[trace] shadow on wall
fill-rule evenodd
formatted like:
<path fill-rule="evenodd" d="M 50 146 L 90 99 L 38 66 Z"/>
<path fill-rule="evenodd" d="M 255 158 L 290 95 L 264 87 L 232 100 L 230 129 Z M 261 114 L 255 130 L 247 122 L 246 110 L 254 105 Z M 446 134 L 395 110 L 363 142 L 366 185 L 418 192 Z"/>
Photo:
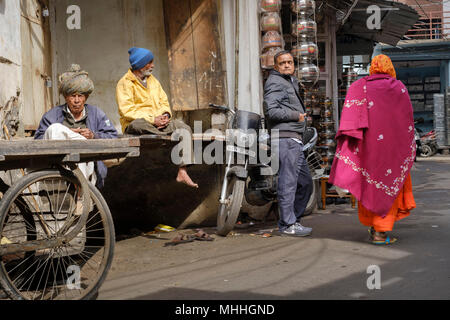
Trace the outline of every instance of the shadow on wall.
<path fill-rule="evenodd" d="M 7 0 L 0 0 L 0 14 L 4 15 L 5 13 L 5 5 L 6 7 L 5 1 Z"/>

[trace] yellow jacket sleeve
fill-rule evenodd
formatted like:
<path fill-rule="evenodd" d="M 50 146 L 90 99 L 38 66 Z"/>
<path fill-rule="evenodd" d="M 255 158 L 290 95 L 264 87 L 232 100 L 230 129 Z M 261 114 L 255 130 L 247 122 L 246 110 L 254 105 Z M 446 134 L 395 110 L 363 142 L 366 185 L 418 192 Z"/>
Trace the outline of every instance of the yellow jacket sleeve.
<path fill-rule="evenodd" d="M 161 114 L 168 113 L 169 113 L 171 118 L 173 116 L 172 113 L 168 99 L 167 95 L 163 89 L 160 83 L 158 81 L 159 87 L 159 101 L 160 107 L 162 111 Z"/>
<path fill-rule="evenodd" d="M 119 113 L 121 117 L 131 122 L 137 119 L 144 119 L 150 123 L 154 125 L 155 118 L 154 116 L 143 112 L 138 109 L 134 102 L 133 95 L 133 89 L 128 86 L 123 82 L 119 82 L 116 89 L 116 98 L 119 110 Z"/>

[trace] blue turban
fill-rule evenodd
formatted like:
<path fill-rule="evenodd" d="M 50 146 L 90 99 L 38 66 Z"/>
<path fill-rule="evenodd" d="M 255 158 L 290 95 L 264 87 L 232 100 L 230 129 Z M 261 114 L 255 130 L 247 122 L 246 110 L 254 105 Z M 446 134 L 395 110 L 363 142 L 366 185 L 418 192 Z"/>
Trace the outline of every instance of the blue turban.
<path fill-rule="evenodd" d="M 133 70 L 138 70 L 143 68 L 154 59 L 154 57 L 153 53 L 149 50 L 143 48 L 139 48 L 133 47 L 128 52 L 130 56 L 129 58 L 131 66 Z"/>

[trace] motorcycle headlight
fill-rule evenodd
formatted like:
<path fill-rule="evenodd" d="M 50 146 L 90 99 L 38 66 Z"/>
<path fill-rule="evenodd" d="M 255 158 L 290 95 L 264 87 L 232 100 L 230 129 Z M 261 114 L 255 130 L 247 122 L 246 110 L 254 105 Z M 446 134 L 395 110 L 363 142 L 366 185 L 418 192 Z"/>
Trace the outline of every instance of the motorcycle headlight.
<path fill-rule="evenodd" d="M 257 140 L 256 137 L 256 132 L 251 132 L 250 130 L 246 131 L 242 130 L 234 130 L 233 137 L 233 143 L 240 147 L 249 148 L 253 146 Z"/>

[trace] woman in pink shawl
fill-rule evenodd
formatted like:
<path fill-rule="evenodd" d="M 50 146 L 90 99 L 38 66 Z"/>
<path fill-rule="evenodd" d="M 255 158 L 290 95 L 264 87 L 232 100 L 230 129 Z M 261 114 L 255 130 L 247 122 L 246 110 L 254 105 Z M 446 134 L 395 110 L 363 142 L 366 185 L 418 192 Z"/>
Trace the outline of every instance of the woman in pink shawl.
<path fill-rule="evenodd" d="M 414 137 L 414 128 L 413 111 L 408 92 L 403 83 L 397 80 L 395 70 L 389 57 L 380 54 L 372 60 L 369 76 L 355 82 L 349 89 L 343 109 L 340 123 L 340 127 L 336 137 L 338 145 L 329 180 L 333 184 L 343 189 L 349 190 L 359 201 L 358 208 L 360 222 L 369 227 L 372 244 L 390 244 L 398 240 L 390 237 L 385 233 L 392 230 L 395 222 L 409 215 L 410 211 L 416 207 L 412 191 L 410 171 L 414 162 L 416 151 L 416 143 Z"/>

